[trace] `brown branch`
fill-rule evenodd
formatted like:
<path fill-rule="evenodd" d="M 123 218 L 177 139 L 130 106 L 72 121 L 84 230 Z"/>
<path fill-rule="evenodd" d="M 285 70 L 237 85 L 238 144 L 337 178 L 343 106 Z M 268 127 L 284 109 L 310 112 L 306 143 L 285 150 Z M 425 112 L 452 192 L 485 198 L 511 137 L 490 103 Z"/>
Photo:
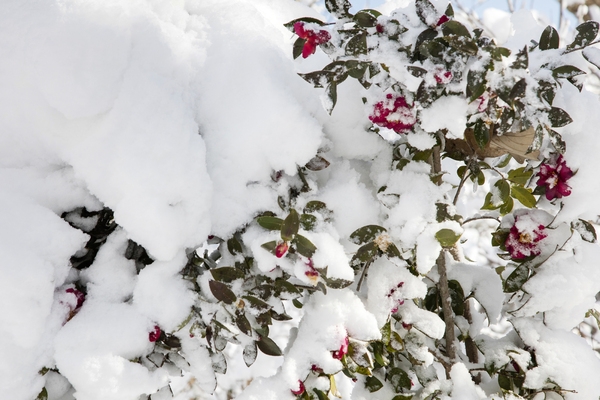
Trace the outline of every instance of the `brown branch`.
<path fill-rule="evenodd" d="M 438 271 L 440 276 L 438 284 L 438 289 L 440 294 L 445 325 L 446 354 L 451 364 L 455 363 L 456 358 L 456 350 L 454 324 L 454 314 L 451 305 L 451 301 L 446 268 L 446 250 L 443 250 L 440 254 L 437 261 Z"/>

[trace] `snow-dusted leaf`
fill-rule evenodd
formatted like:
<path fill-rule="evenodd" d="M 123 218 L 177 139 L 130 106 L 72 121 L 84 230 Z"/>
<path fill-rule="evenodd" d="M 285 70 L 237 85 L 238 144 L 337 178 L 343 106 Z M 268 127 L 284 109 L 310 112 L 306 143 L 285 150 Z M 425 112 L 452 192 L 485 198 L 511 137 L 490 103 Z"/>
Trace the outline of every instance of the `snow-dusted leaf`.
<path fill-rule="evenodd" d="M 558 49 L 559 45 L 559 37 L 558 33 L 555 28 L 549 25 L 544 30 L 540 38 L 539 45 L 540 50 Z"/>
<path fill-rule="evenodd" d="M 257 223 L 262 227 L 269 230 L 281 230 L 281 229 L 283 225 L 283 220 L 279 218 L 270 216 L 263 216 L 257 218 Z"/>
<path fill-rule="evenodd" d="M 417 14 L 420 19 L 424 24 L 429 25 L 435 25 L 436 21 L 437 11 L 433 4 L 428 0 L 415 0 Z"/>
<path fill-rule="evenodd" d="M 348 0 L 325 0 L 325 5 L 328 11 L 332 14 L 339 18 L 341 18 L 349 15 L 349 10 L 352 6 Z"/>
<path fill-rule="evenodd" d="M 285 241 L 291 241 L 298 231 L 300 222 L 298 213 L 295 209 L 291 209 L 289 214 L 283 222 L 281 229 L 281 238 Z"/>
<path fill-rule="evenodd" d="M 576 27 L 577 33 L 572 43 L 568 44 L 566 49 L 570 50 L 584 47 L 590 44 L 597 37 L 599 29 L 599 23 L 595 21 L 587 21 Z"/>
<path fill-rule="evenodd" d="M 450 229 L 445 228 L 438 231 L 435 235 L 436 239 L 442 247 L 447 248 L 451 247 L 460 239 L 461 235 L 457 233 Z"/>
<path fill-rule="evenodd" d="M 220 352 L 211 353 L 211 357 L 213 370 L 217 373 L 225 374 L 227 371 L 227 362 L 225 356 L 219 351 Z"/>
<path fill-rule="evenodd" d="M 582 219 L 578 219 L 577 221 L 573 221 L 571 224 L 572 229 L 576 230 L 581 236 L 583 240 L 594 244 L 597 240 L 597 236 L 596 231 L 594 227 L 591 223 L 587 221 Z"/>
<path fill-rule="evenodd" d="M 322 157 L 318 155 L 314 157 L 306 164 L 306 168 L 312 171 L 319 171 L 329 167 L 330 164 L 329 161 Z"/>
<path fill-rule="evenodd" d="M 380 12 L 375 10 L 369 9 L 363 9 L 356 13 L 353 18 L 356 23 L 360 26 L 364 28 L 373 27 L 377 25 L 377 19 L 381 14 Z"/>
<path fill-rule="evenodd" d="M 253 342 L 246 345 L 243 350 L 243 359 L 246 365 L 249 367 L 254 363 L 257 357 L 257 347 L 255 342 Z"/>
<path fill-rule="evenodd" d="M 360 245 L 370 242 L 376 239 L 378 236 L 387 231 L 386 229 L 380 226 L 376 225 L 368 225 L 355 230 L 350 236 L 350 241 L 355 244 Z"/>
<path fill-rule="evenodd" d="M 295 246 L 297 252 L 305 257 L 310 258 L 312 257 L 314 253 L 317 249 L 315 245 L 308 239 L 300 234 L 296 234 L 292 242 Z"/>
<path fill-rule="evenodd" d="M 562 127 L 569 124 L 573 121 L 567 112 L 560 108 L 552 107 L 548 115 L 552 127 Z"/>
<path fill-rule="evenodd" d="M 229 283 L 237 279 L 244 278 L 244 273 L 237 268 L 231 267 L 218 267 L 220 268 L 211 269 L 210 272 L 213 277 L 216 281 Z"/>
<path fill-rule="evenodd" d="M 365 387 L 368 391 L 372 393 L 375 392 L 379 390 L 383 387 L 383 383 L 377 378 L 374 376 L 367 376 L 365 380 Z"/>
<path fill-rule="evenodd" d="M 524 264 L 519 264 L 515 270 L 509 275 L 504 283 L 504 291 L 508 293 L 516 292 L 516 291 L 520 290 L 524 283 L 528 280 L 529 276 L 529 268 Z"/>
<path fill-rule="evenodd" d="M 407 373 L 403 370 L 399 368 L 393 368 L 387 375 L 387 379 L 395 389 L 396 393 L 403 391 L 403 389 L 408 390 L 411 388 L 412 384 L 411 380 Z"/>

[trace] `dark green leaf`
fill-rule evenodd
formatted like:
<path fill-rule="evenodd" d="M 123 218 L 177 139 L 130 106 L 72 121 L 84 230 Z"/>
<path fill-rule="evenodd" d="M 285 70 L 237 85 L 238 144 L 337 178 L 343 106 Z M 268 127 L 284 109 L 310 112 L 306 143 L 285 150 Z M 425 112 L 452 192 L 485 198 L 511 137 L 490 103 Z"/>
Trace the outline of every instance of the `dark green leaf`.
<path fill-rule="evenodd" d="M 357 268 L 360 264 L 368 262 L 373 260 L 379 253 L 379 249 L 377 245 L 373 242 L 369 242 L 358 249 L 356 253 L 353 257 L 350 264 L 353 268 Z"/>
<path fill-rule="evenodd" d="M 439 60 L 439 61 L 443 60 L 445 54 L 448 47 L 442 41 L 438 39 L 433 39 L 435 40 L 426 41 L 421 44 L 419 48 L 420 53 L 427 58 L 431 58 Z"/>
<path fill-rule="evenodd" d="M 367 54 L 367 33 L 363 31 L 351 38 L 348 42 L 346 46 L 346 53 L 349 55 L 353 55 L 355 56 L 361 54 Z"/>
<path fill-rule="evenodd" d="M 312 388 L 313 392 L 317 395 L 317 399 L 320 400 L 329 400 L 329 398 L 326 393 L 316 388 Z"/>
<path fill-rule="evenodd" d="M 420 67 L 412 66 L 407 66 L 407 70 L 414 76 L 417 77 L 421 77 L 425 75 L 426 75 L 427 71 L 426 69 Z"/>
<path fill-rule="evenodd" d="M 539 46 L 540 50 L 558 49 L 559 45 L 559 36 L 557 31 L 550 25 L 545 28 L 540 38 Z"/>
<path fill-rule="evenodd" d="M 578 68 L 574 66 L 570 65 L 564 65 L 553 69 L 552 74 L 555 79 L 562 78 L 568 79 L 579 75 L 585 74 L 585 72 Z"/>
<path fill-rule="evenodd" d="M 350 286 L 353 282 L 353 281 L 342 279 L 332 278 L 328 278 L 324 275 L 320 275 L 325 282 L 326 286 L 335 289 L 341 289 Z"/>
<path fill-rule="evenodd" d="M 597 240 L 597 235 L 594 227 L 591 223 L 587 221 L 582 219 L 578 219 L 577 221 L 573 221 L 571 224 L 572 229 L 576 230 L 581 236 L 583 240 L 594 244 Z"/>
<path fill-rule="evenodd" d="M 235 295 L 224 283 L 216 281 L 211 280 L 209 283 L 209 287 L 212 293 L 217 300 L 222 301 L 227 304 L 231 304 L 237 300 Z"/>
<path fill-rule="evenodd" d="M 306 39 L 301 38 L 297 38 L 293 45 L 293 58 L 296 59 L 302 54 L 303 48 L 307 41 Z"/>
<path fill-rule="evenodd" d="M 227 247 L 230 254 L 234 255 L 239 254 L 243 252 L 243 249 L 241 243 L 234 236 L 227 241 Z"/>
<path fill-rule="evenodd" d="M 264 216 L 262 217 L 258 217 L 257 219 L 257 223 L 262 227 L 269 230 L 281 230 L 281 229 L 283 225 L 283 220 L 279 218 L 275 217 L 268 216 Z"/>
<path fill-rule="evenodd" d="M 552 107 L 549 113 L 548 112 L 548 117 L 550 121 L 552 127 L 562 127 L 569 124 L 573 121 L 567 112 L 560 108 Z"/>
<path fill-rule="evenodd" d="M 350 241 L 355 244 L 360 245 L 370 242 L 374 240 L 380 235 L 385 232 L 387 232 L 385 228 L 377 225 L 368 225 L 355 230 L 350 236 Z"/>
<path fill-rule="evenodd" d="M 517 98 L 521 98 L 525 97 L 527 84 L 525 77 L 516 83 L 511 90 L 509 97 L 513 100 Z"/>
<path fill-rule="evenodd" d="M 275 312 L 272 308 L 272 310 L 270 310 L 270 314 L 273 320 L 280 321 L 287 321 L 292 319 L 292 317 L 287 314 L 286 312 L 280 313 Z"/>
<path fill-rule="evenodd" d="M 473 128 L 474 136 L 477 143 L 480 148 L 483 149 L 487 146 L 491 138 L 490 131 L 488 126 L 482 119 L 478 119 Z"/>
<path fill-rule="evenodd" d="M 520 264 L 508 277 L 504 283 L 504 292 L 511 293 L 518 291 L 529 278 L 529 271 L 528 267 L 524 264 Z"/>
<path fill-rule="evenodd" d="M 221 267 L 219 268 L 215 268 L 210 270 L 210 272 L 216 281 L 229 283 L 237 279 L 244 278 L 244 272 L 234 267 Z"/>
<path fill-rule="evenodd" d="M 594 21 L 587 21 L 576 27 L 577 33 L 575 38 L 572 43 L 567 46 L 568 50 L 585 47 L 586 46 L 593 42 L 597 35 L 599 30 L 599 26 L 598 22 Z"/>
<path fill-rule="evenodd" d="M 316 71 L 304 74 L 301 73 L 297 74 L 306 81 L 311 84 L 316 88 L 322 88 L 326 86 L 330 82 L 334 79 L 335 75 L 334 71 L 328 71 L 324 70 L 322 71 Z M 302 50 L 300 47 L 300 53 Z"/>
<path fill-rule="evenodd" d="M 492 238 L 491 242 L 492 246 L 498 246 L 502 248 L 503 248 L 510 231 L 505 229 L 500 229 L 492 233 Z"/>
<path fill-rule="evenodd" d="M 494 185 L 498 192 L 498 196 L 499 198 L 502 202 L 506 202 L 506 201 L 510 195 L 510 187 L 509 183 L 505 180 L 503 179 L 499 179 Z"/>
<path fill-rule="evenodd" d="M 244 296 L 243 295 L 243 299 L 247 300 L 250 304 L 252 308 L 254 308 L 258 310 L 266 310 L 271 308 L 271 306 L 267 303 L 260 299 L 254 296 L 248 295 Z"/>
<path fill-rule="evenodd" d="M 450 291 L 451 303 L 453 312 L 457 315 L 464 315 L 464 307 L 465 297 L 464 292 L 459 282 L 455 280 L 449 280 L 448 283 L 449 293 Z"/>
<path fill-rule="evenodd" d="M 366 71 L 369 65 L 369 63 L 365 62 L 361 62 L 354 60 L 350 60 L 346 62 L 347 71 L 350 76 L 356 79 L 360 79 L 364 77 Z"/>
<path fill-rule="evenodd" d="M 514 202 L 512 198 L 513 197 L 509 197 L 504 204 L 501 205 L 499 209 L 501 215 L 505 215 L 511 212 L 514 206 Z"/>
<path fill-rule="evenodd" d="M 278 245 L 277 241 L 271 241 L 261 245 L 262 248 L 273 254 L 275 254 L 277 245 Z"/>
<path fill-rule="evenodd" d="M 445 248 L 450 248 L 460 239 L 461 235 L 454 232 L 453 230 L 444 228 L 438 231 L 435 235 L 437 241 Z"/>
<path fill-rule="evenodd" d="M 566 144 L 559 133 L 551 129 L 548 133 L 552 144 L 555 148 L 560 154 L 564 154 L 566 150 Z"/>
<path fill-rule="evenodd" d="M 281 229 L 281 236 L 282 240 L 287 241 L 291 241 L 298 231 L 300 223 L 299 219 L 299 215 L 295 209 L 291 209 L 289 214 L 283 222 Z"/>
<path fill-rule="evenodd" d="M 464 25 L 457 21 L 452 20 L 445 22 L 442 26 L 442 31 L 443 35 L 448 36 L 454 35 L 457 36 L 461 36 L 471 38 L 471 35 L 468 29 Z"/>
<path fill-rule="evenodd" d="M 471 102 L 478 98 L 485 92 L 486 83 L 485 77 L 486 71 L 474 70 L 469 70 L 467 77 L 467 85 L 466 94 L 470 102 Z"/>
<path fill-rule="evenodd" d="M 383 387 L 383 383 L 380 380 L 373 376 L 367 376 L 365 380 L 365 387 L 368 391 L 372 393 L 377 391 L 381 389 Z"/>
<path fill-rule="evenodd" d="M 317 222 L 317 218 L 313 215 L 304 213 L 300 215 L 300 224 L 304 230 L 310 231 L 311 230 L 315 227 Z"/>
<path fill-rule="evenodd" d="M 317 200 L 313 200 L 308 202 L 305 207 L 304 210 L 305 213 L 313 213 L 317 211 L 326 210 L 326 204 L 323 202 Z"/>
<path fill-rule="evenodd" d="M 304 306 L 303 305 L 299 300 L 295 299 L 293 299 L 292 302 L 295 307 L 299 309 L 300 309 Z"/>
<path fill-rule="evenodd" d="M 314 253 L 317 249 L 315 245 L 308 239 L 300 234 L 296 234 L 292 242 L 296 249 L 298 253 L 305 257 L 310 258 L 312 257 Z"/>
<path fill-rule="evenodd" d="M 48 393 L 45 387 L 44 387 L 38 395 L 36 399 L 37 400 L 47 400 L 48 398 Z"/>
<path fill-rule="evenodd" d="M 556 92 L 556 84 L 551 82 L 543 81 L 538 81 L 538 88 L 537 92 L 539 97 L 544 100 L 549 104 L 547 105 L 552 105 Z"/>
<path fill-rule="evenodd" d="M 337 102 L 337 83 L 333 82 L 332 82 L 326 87 L 325 91 L 329 101 L 325 107 L 327 112 L 331 115 L 332 112 Z"/>
<path fill-rule="evenodd" d="M 511 64 L 511 68 L 516 69 L 524 69 L 528 68 L 528 53 L 527 46 L 525 46 L 521 51 L 517 53 L 516 60 Z"/>
<path fill-rule="evenodd" d="M 352 6 L 348 0 L 325 0 L 325 5 L 328 11 L 332 14 L 339 18 L 345 17 L 349 15 L 349 10 Z"/>
<path fill-rule="evenodd" d="M 415 0 L 417 14 L 419 18 L 424 24 L 434 26 L 437 22 L 437 11 L 433 5 L 429 0 Z"/>
<path fill-rule="evenodd" d="M 426 296 L 425 297 L 424 302 L 425 308 L 429 311 L 436 313 L 437 313 L 437 311 L 440 306 L 440 298 L 439 293 L 437 289 L 438 288 L 434 286 L 429 288 Z"/>
<path fill-rule="evenodd" d="M 409 390 L 412 385 L 410 378 L 407 373 L 403 370 L 399 368 L 394 368 L 388 372 L 386 380 L 390 382 L 394 389 L 396 393 L 400 393 L 404 389 Z"/>
<path fill-rule="evenodd" d="M 412 400 L 414 396 L 412 395 L 397 395 L 393 397 L 392 400 Z"/>
<path fill-rule="evenodd" d="M 252 342 L 244 347 L 243 353 L 243 357 L 245 364 L 249 367 L 255 362 L 257 355 L 257 347 L 255 342 Z"/>
<path fill-rule="evenodd" d="M 497 61 L 502 61 L 503 56 L 504 57 L 509 57 L 511 53 L 512 52 L 508 49 L 503 47 L 493 47 L 490 54 L 491 54 L 492 58 Z"/>
<path fill-rule="evenodd" d="M 252 327 L 251 327 L 250 323 L 243 313 L 240 313 L 236 315 L 235 321 L 237 326 L 240 330 L 242 332 L 245 334 L 250 336 L 252 331 Z"/>
<path fill-rule="evenodd" d="M 423 105 L 427 107 L 440 97 L 441 93 L 438 92 L 435 86 L 428 86 L 424 79 L 419 86 L 416 95 L 415 100 Z"/>
<path fill-rule="evenodd" d="M 454 15 L 454 11 L 452 6 L 451 3 L 448 3 L 448 5 L 445 11 L 445 15 L 449 17 L 453 17 Z"/>
<path fill-rule="evenodd" d="M 512 127 L 515 120 L 515 113 L 513 109 L 509 108 L 502 108 L 502 114 L 499 121 L 496 126 L 496 133 L 500 136 L 508 132 L 512 131 Z"/>
<path fill-rule="evenodd" d="M 271 356 L 281 356 L 282 352 L 278 345 L 271 339 L 266 336 L 262 336 L 264 337 L 260 337 L 258 341 L 256 341 L 259 350 L 265 354 Z"/>
<path fill-rule="evenodd" d="M 507 375 L 503 374 L 499 374 L 498 377 L 498 385 L 499 385 L 501 389 L 503 389 L 507 391 L 512 391 L 512 387 L 511 380 Z"/>
<path fill-rule="evenodd" d="M 377 17 L 381 15 L 381 13 L 375 10 L 369 9 L 365 9 L 356 13 L 353 18 L 356 23 L 360 26 L 364 28 L 372 27 L 376 26 L 377 22 Z"/>
<path fill-rule="evenodd" d="M 444 38 L 452 48 L 465 54 L 473 56 L 477 55 L 478 49 L 477 45 L 474 40 L 470 39 L 465 36 L 445 36 Z"/>

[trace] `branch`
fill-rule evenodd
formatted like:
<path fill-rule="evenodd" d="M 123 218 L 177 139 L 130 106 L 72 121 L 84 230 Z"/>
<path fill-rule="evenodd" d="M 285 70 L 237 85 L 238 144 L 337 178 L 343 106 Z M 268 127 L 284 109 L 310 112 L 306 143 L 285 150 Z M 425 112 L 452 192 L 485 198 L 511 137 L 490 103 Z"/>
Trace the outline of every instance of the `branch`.
<path fill-rule="evenodd" d="M 446 266 L 446 250 L 443 250 L 440 254 L 437 261 L 438 271 L 440 276 L 438 284 L 438 289 L 440 294 L 445 325 L 446 354 L 451 364 L 453 364 L 456 359 L 455 332 L 454 329 L 454 316 L 451 305 L 451 299 L 449 290 Z"/>

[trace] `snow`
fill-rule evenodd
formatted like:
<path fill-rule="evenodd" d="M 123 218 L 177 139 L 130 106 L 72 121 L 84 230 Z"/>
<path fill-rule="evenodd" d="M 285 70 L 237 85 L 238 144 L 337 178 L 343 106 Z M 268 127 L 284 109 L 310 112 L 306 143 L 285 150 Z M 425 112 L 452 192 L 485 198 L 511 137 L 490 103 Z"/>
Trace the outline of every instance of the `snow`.
<path fill-rule="evenodd" d="M 468 106 L 467 100 L 456 96 L 444 96 L 435 101 L 431 106 L 420 111 L 421 121 L 421 127 L 428 132 L 437 132 L 438 130 L 447 129 L 451 136 L 459 139 L 463 138 L 466 125 L 466 113 Z"/>

